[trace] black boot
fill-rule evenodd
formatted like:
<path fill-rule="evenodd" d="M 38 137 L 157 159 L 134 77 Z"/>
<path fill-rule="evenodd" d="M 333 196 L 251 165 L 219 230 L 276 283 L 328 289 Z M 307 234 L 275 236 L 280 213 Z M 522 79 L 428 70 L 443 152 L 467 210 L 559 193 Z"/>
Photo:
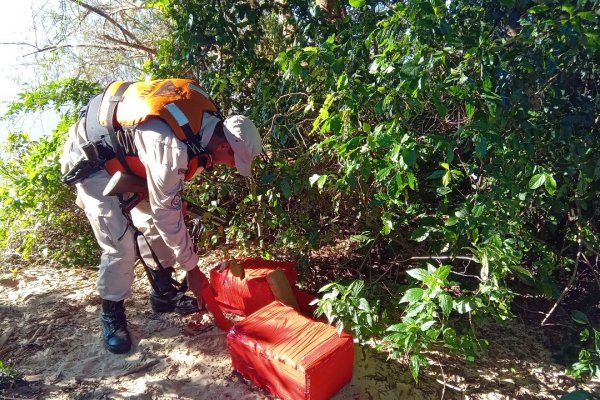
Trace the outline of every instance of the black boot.
<path fill-rule="evenodd" d="M 153 289 L 150 290 L 150 304 L 154 312 L 175 312 L 184 315 L 193 313 L 198 311 L 198 307 L 197 300 L 193 297 L 185 295 L 183 290 L 178 289 L 175 285 L 176 281 L 172 277 L 174 269 L 170 267 L 158 270 L 151 270 L 155 285 L 160 293 Z"/>
<path fill-rule="evenodd" d="M 100 320 L 101 322 L 102 334 L 105 347 L 108 351 L 117 354 L 127 353 L 131 347 L 131 341 L 129 333 L 127 329 L 127 324 L 123 302 L 123 301 L 116 302 L 102 299 L 102 312 Z"/>

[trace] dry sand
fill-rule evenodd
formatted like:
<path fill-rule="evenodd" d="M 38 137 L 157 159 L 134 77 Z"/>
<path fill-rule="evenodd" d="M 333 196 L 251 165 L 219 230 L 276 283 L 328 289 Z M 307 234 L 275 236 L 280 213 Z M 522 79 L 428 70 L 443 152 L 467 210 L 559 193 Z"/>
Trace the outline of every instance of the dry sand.
<path fill-rule="evenodd" d="M 21 374 L 21 380 L 0 394 L 0 398 L 59 399 L 274 399 L 269 393 L 254 386 L 232 370 L 224 332 L 214 327 L 204 332 L 186 336 L 184 330 L 191 318 L 169 314 L 156 314 L 151 311 L 147 299 L 148 285 L 139 267 L 134 285 L 134 298 L 126 302 L 127 315 L 134 342 L 133 350 L 127 355 L 114 355 L 104 350 L 100 337 L 98 320 L 100 303 L 96 294 L 96 271 L 92 269 L 55 269 L 47 267 L 33 267 L 15 273 L 0 269 L 0 358 Z M 462 367 L 452 360 L 446 360 L 446 372 L 442 375 L 443 368 L 433 367 L 423 375 L 418 385 L 413 382 L 406 367 L 368 349 L 357 346 L 352 380 L 333 399 L 455 399 L 555 398 L 576 385 L 544 354 L 530 365 L 524 365 L 516 359 L 511 371 L 504 374 L 494 372 L 499 360 L 490 360 L 488 366 Z M 519 381 L 520 365 L 531 373 L 525 381 Z M 599 388 L 591 384 L 584 387 L 590 390 Z M 540 368 L 539 374 L 535 376 L 535 368 Z"/>

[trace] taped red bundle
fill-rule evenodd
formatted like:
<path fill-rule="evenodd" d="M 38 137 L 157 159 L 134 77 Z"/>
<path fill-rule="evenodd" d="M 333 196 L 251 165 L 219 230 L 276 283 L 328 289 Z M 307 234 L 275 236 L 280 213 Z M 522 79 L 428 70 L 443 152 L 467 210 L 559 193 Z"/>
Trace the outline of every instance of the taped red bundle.
<path fill-rule="evenodd" d="M 312 317 L 317 307 L 316 305 L 310 304 L 317 298 L 314 295 L 297 287 L 293 287 L 293 291 L 297 301 L 300 308 L 301 313 L 307 316 Z"/>
<path fill-rule="evenodd" d="M 233 368 L 246 378 L 251 380 L 258 386 L 266 389 L 276 396 L 286 399 L 306 399 L 314 400 L 329 399 L 346 384 L 351 380 L 354 355 L 353 338 L 344 332 L 340 337 L 334 327 L 324 323 L 315 321 L 303 316 L 292 308 L 275 301 L 234 325 L 226 338 L 232 359 Z"/>
<path fill-rule="evenodd" d="M 266 278 L 268 274 L 279 268 L 283 271 L 291 286 L 294 288 L 297 278 L 296 262 L 265 260 L 261 258 L 246 258 L 233 260 L 243 267 L 245 277 L 242 279 L 233 275 L 228 266 L 221 270 L 221 263 L 210 271 L 210 282 L 216 295 L 216 299 L 224 311 L 246 316 L 251 314 L 275 300 Z"/>

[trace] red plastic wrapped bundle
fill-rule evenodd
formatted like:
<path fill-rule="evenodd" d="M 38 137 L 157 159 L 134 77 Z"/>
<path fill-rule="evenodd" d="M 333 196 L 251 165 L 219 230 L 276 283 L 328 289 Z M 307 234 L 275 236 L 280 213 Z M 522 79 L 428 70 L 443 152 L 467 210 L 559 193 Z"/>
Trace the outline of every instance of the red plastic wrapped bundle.
<path fill-rule="evenodd" d="M 275 301 L 234 325 L 227 337 L 227 341 L 234 369 L 258 386 L 266 389 L 276 396 L 286 399 L 307 399 L 314 400 L 329 399 L 346 384 L 351 381 L 354 355 L 353 338 L 344 332 L 340 337 L 335 328 L 327 324 L 315 321 L 303 316 L 292 308 Z"/>
<path fill-rule="evenodd" d="M 316 309 L 316 305 L 310 305 L 316 298 L 314 295 L 297 287 L 293 287 L 293 291 L 295 296 L 301 312 L 308 317 L 312 317 Z"/>
<path fill-rule="evenodd" d="M 256 258 L 247 258 L 234 260 L 243 267 L 245 276 L 243 279 L 234 276 L 228 266 L 220 272 L 221 264 L 210 270 L 210 282 L 216 295 L 216 299 L 224 311 L 246 316 L 251 314 L 275 300 L 266 278 L 268 274 L 279 268 L 283 271 L 291 286 L 294 287 L 298 276 L 295 262 L 273 261 Z"/>

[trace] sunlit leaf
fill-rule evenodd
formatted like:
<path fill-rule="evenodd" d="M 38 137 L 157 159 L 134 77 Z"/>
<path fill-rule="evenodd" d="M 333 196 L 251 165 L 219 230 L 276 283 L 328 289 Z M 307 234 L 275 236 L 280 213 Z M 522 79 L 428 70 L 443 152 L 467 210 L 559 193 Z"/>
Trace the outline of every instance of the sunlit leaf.
<path fill-rule="evenodd" d="M 407 270 L 406 273 L 410 276 L 419 281 L 424 281 L 425 277 L 429 275 L 429 271 L 422 269 L 419 268 L 415 269 Z"/>
<path fill-rule="evenodd" d="M 441 293 L 438 297 L 439 304 L 445 317 L 449 316 L 453 306 L 453 300 L 451 296 L 449 294 L 445 293 Z"/>
<path fill-rule="evenodd" d="M 406 303 L 404 302 L 413 303 L 420 300 L 423 296 L 424 292 L 424 290 L 420 288 L 412 288 L 407 290 L 403 296 L 400 301 L 400 303 Z"/>
<path fill-rule="evenodd" d="M 530 179 L 529 184 L 529 188 L 532 189 L 536 189 L 543 185 L 545 182 L 546 178 L 546 174 L 541 173 L 535 175 Z"/>
<path fill-rule="evenodd" d="M 366 4 L 366 0 L 349 0 L 349 4 L 353 7 L 357 8 L 364 7 Z"/>

